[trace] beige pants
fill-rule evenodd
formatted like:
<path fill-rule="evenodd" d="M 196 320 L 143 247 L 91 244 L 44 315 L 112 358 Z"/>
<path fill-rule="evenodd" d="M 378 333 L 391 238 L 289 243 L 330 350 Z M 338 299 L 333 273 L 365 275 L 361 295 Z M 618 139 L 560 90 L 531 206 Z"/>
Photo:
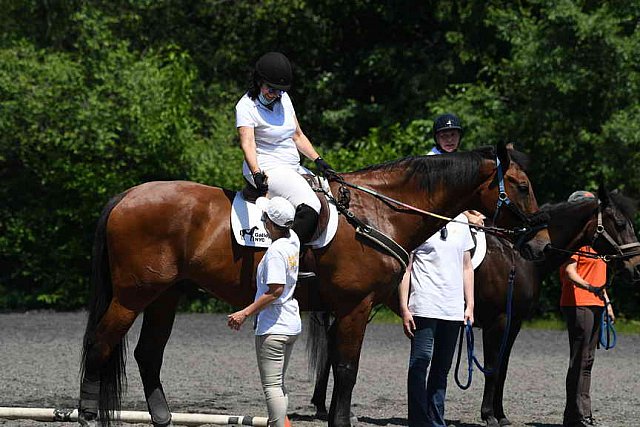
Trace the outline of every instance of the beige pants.
<path fill-rule="evenodd" d="M 255 337 L 256 348 L 256 352 L 262 385 L 266 400 L 269 418 L 268 425 L 278 427 L 284 427 L 288 404 L 288 394 L 284 382 L 284 378 L 293 346 L 298 336 L 278 335 L 259 335 Z"/>

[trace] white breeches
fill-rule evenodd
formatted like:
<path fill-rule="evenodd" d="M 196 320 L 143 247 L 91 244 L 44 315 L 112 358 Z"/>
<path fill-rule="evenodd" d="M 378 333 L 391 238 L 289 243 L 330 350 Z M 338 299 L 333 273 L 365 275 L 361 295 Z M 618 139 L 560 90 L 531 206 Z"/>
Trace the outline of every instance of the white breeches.
<path fill-rule="evenodd" d="M 303 203 L 310 207 L 319 213 L 321 207 L 320 202 L 316 194 L 300 174 L 312 173 L 300 165 L 297 170 L 287 167 L 280 167 L 264 171 L 267 176 L 268 193 L 269 197 L 280 196 L 288 200 L 296 207 Z M 254 186 L 253 175 L 245 175 L 245 178 Z"/>

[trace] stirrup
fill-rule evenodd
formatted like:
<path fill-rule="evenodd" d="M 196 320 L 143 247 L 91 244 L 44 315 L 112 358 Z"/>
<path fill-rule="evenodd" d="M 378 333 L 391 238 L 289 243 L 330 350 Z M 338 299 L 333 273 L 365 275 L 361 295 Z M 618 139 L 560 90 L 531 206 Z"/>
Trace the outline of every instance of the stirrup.
<path fill-rule="evenodd" d="M 316 273 L 315 272 L 299 271 L 298 274 L 298 279 L 307 279 L 312 277 L 316 277 Z"/>

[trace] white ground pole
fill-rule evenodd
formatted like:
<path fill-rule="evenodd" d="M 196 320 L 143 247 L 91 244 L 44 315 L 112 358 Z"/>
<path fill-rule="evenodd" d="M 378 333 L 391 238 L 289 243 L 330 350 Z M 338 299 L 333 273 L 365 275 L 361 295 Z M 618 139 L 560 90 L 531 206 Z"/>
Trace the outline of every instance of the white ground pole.
<path fill-rule="evenodd" d="M 237 416 L 218 415 L 210 414 L 180 413 L 172 413 L 172 422 L 174 425 L 197 426 L 205 424 L 267 427 L 267 418 L 263 417 Z M 38 421 L 53 422 L 73 422 L 78 420 L 78 413 L 77 409 L 34 408 L 14 407 L 0 407 L 0 419 L 26 419 Z M 151 423 L 151 418 L 149 412 L 135 411 L 121 411 L 115 413 L 114 420 L 131 423 Z"/>

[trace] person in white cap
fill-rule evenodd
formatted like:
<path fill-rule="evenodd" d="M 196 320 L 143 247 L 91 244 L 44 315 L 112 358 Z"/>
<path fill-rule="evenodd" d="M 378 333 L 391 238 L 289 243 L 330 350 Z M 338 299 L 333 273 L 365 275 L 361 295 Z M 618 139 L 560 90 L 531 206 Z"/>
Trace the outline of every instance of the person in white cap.
<path fill-rule="evenodd" d="M 281 197 L 266 198 L 261 196 L 256 202 L 263 212 L 262 219 L 272 242 L 257 268 L 256 280 L 257 290 L 254 302 L 248 306 L 228 316 L 228 326 L 237 331 L 249 316 L 256 314 L 255 329 L 255 338 L 256 352 L 262 385 L 266 400 L 269 417 L 268 426 L 284 427 L 287 420 L 288 394 L 283 381 L 294 343 L 301 332 L 301 322 L 298 303 L 293 297 L 298 273 L 300 242 L 297 235 L 291 228 L 295 214 L 295 209 L 289 201 Z"/>

